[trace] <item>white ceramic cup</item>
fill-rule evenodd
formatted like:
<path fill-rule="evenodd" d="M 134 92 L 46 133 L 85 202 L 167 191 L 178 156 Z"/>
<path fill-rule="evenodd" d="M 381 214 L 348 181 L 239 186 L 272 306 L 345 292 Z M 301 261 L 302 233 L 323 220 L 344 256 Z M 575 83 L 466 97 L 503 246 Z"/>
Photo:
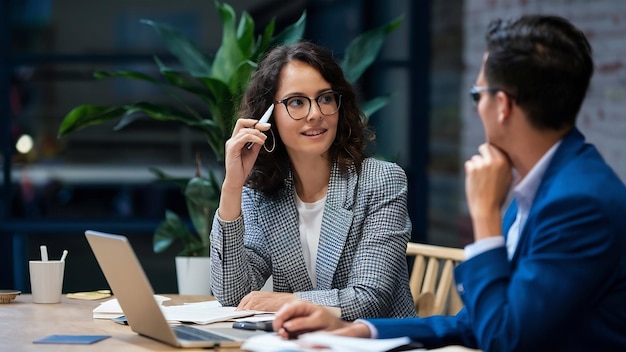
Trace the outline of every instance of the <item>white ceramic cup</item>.
<path fill-rule="evenodd" d="M 32 297 L 34 303 L 59 303 L 61 300 L 65 261 L 35 261 L 33 260 L 29 262 L 29 267 L 31 287 Z"/>

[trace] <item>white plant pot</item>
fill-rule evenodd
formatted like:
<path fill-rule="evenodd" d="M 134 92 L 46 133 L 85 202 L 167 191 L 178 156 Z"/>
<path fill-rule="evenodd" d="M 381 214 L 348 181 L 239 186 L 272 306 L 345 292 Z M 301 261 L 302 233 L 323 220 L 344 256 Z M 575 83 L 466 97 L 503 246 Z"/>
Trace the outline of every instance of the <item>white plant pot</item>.
<path fill-rule="evenodd" d="M 211 266 L 210 257 L 194 257 L 176 256 L 176 267 L 178 290 L 178 294 L 193 295 L 211 295 L 210 281 L 211 275 Z"/>

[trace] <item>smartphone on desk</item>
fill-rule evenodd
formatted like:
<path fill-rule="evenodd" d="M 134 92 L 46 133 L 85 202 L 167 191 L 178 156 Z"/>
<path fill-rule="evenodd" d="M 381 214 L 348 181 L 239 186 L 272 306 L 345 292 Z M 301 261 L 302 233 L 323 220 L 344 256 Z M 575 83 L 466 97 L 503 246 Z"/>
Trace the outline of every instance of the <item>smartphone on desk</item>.
<path fill-rule="evenodd" d="M 273 321 L 271 320 L 267 320 L 269 321 L 256 321 L 258 322 L 244 321 L 234 322 L 232 326 L 232 327 L 237 329 L 252 330 L 259 330 L 271 332 L 274 331 L 272 325 Z"/>

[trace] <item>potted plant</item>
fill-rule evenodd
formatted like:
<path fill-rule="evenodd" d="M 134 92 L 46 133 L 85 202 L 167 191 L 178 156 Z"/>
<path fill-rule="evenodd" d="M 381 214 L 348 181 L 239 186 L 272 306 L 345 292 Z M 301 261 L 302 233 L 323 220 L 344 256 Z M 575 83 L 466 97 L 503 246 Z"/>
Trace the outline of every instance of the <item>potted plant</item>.
<path fill-rule="evenodd" d="M 138 102 L 113 106 L 85 104 L 76 107 L 67 114 L 60 125 L 58 136 L 62 137 L 88 126 L 105 122 L 114 119 L 120 119 L 114 130 L 120 130 L 138 118 L 147 116 L 160 121 L 177 121 L 203 133 L 218 162 L 223 163 L 225 142 L 230 136 L 240 97 L 257 62 L 268 49 L 276 45 L 300 41 L 304 32 L 306 13 L 278 34 L 274 34 L 275 21 L 271 21 L 258 36 L 254 32 L 254 21 L 245 11 L 236 25 L 236 14 L 231 6 L 216 1 L 215 5 L 223 24 L 222 42 L 213 57 L 206 56 L 196 45 L 170 26 L 148 20 L 141 21 L 154 28 L 163 40 L 169 52 L 175 57 L 183 68 L 178 70 L 167 66 L 156 56 L 155 61 L 161 77 L 153 77 L 140 72 L 124 70 L 113 72 L 98 71 L 93 74 L 97 78 L 122 78 L 143 81 L 163 89 L 177 104 Z M 190 231 L 185 221 L 174 212 L 167 209 L 164 220 L 156 229 L 153 239 L 153 250 L 160 253 L 177 241 L 182 242 L 183 248 L 179 257 L 208 257 L 210 245 L 209 235 L 214 213 L 217 208 L 222 184 L 214 170 L 209 169 L 206 177 L 201 175 L 200 158 L 196 158 L 196 176 L 187 181 L 177 180 L 157 169 L 150 169 L 158 178 L 177 182 L 184 192 L 189 216 L 196 233 Z M 364 33 L 352 41 L 346 49 L 342 65 L 348 81 L 355 82 L 374 61 L 381 49 L 385 35 L 400 25 L 400 18 L 388 24 Z M 384 106 L 389 100 L 388 96 L 376 98 L 363 104 L 362 107 L 367 116 Z M 179 95 L 181 91 L 189 93 L 204 103 L 205 112 L 193 107 Z M 199 280 L 209 285 L 208 274 Z M 206 268 L 210 268 L 210 264 L 201 264 Z"/>

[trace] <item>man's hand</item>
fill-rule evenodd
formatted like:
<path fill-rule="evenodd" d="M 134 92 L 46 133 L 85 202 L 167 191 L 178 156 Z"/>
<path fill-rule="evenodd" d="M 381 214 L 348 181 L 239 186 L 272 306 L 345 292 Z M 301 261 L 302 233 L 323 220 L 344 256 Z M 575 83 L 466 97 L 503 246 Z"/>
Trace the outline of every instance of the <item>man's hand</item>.
<path fill-rule="evenodd" d="M 344 336 L 361 337 L 370 337 L 370 332 L 368 327 L 364 324 L 346 322 L 337 317 L 328 309 L 322 306 L 316 305 L 307 301 L 297 301 L 284 305 L 276 314 L 273 323 L 274 330 L 283 338 L 295 338 L 302 334 L 320 330 L 329 331 L 335 334 Z"/>
<path fill-rule="evenodd" d="M 274 312 L 276 311 L 285 304 L 297 300 L 296 296 L 291 293 L 257 291 L 253 291 L 244 297 L 240 302 L 237 308 L 239 310 L 257 310 L 261 311 Z"/>
<path fill-rule="evenodd" d="M 505 200 L 512 182 L 512 166 L 507 156 L 500 149 L 486 142 L 479 147 L 479 155 L 475 155 L 465 162 L 466 179 L 465 183 L 467 202 L 474 228 L 474 236 L 476 240 L 501 234 L 500 210 Z"/>

